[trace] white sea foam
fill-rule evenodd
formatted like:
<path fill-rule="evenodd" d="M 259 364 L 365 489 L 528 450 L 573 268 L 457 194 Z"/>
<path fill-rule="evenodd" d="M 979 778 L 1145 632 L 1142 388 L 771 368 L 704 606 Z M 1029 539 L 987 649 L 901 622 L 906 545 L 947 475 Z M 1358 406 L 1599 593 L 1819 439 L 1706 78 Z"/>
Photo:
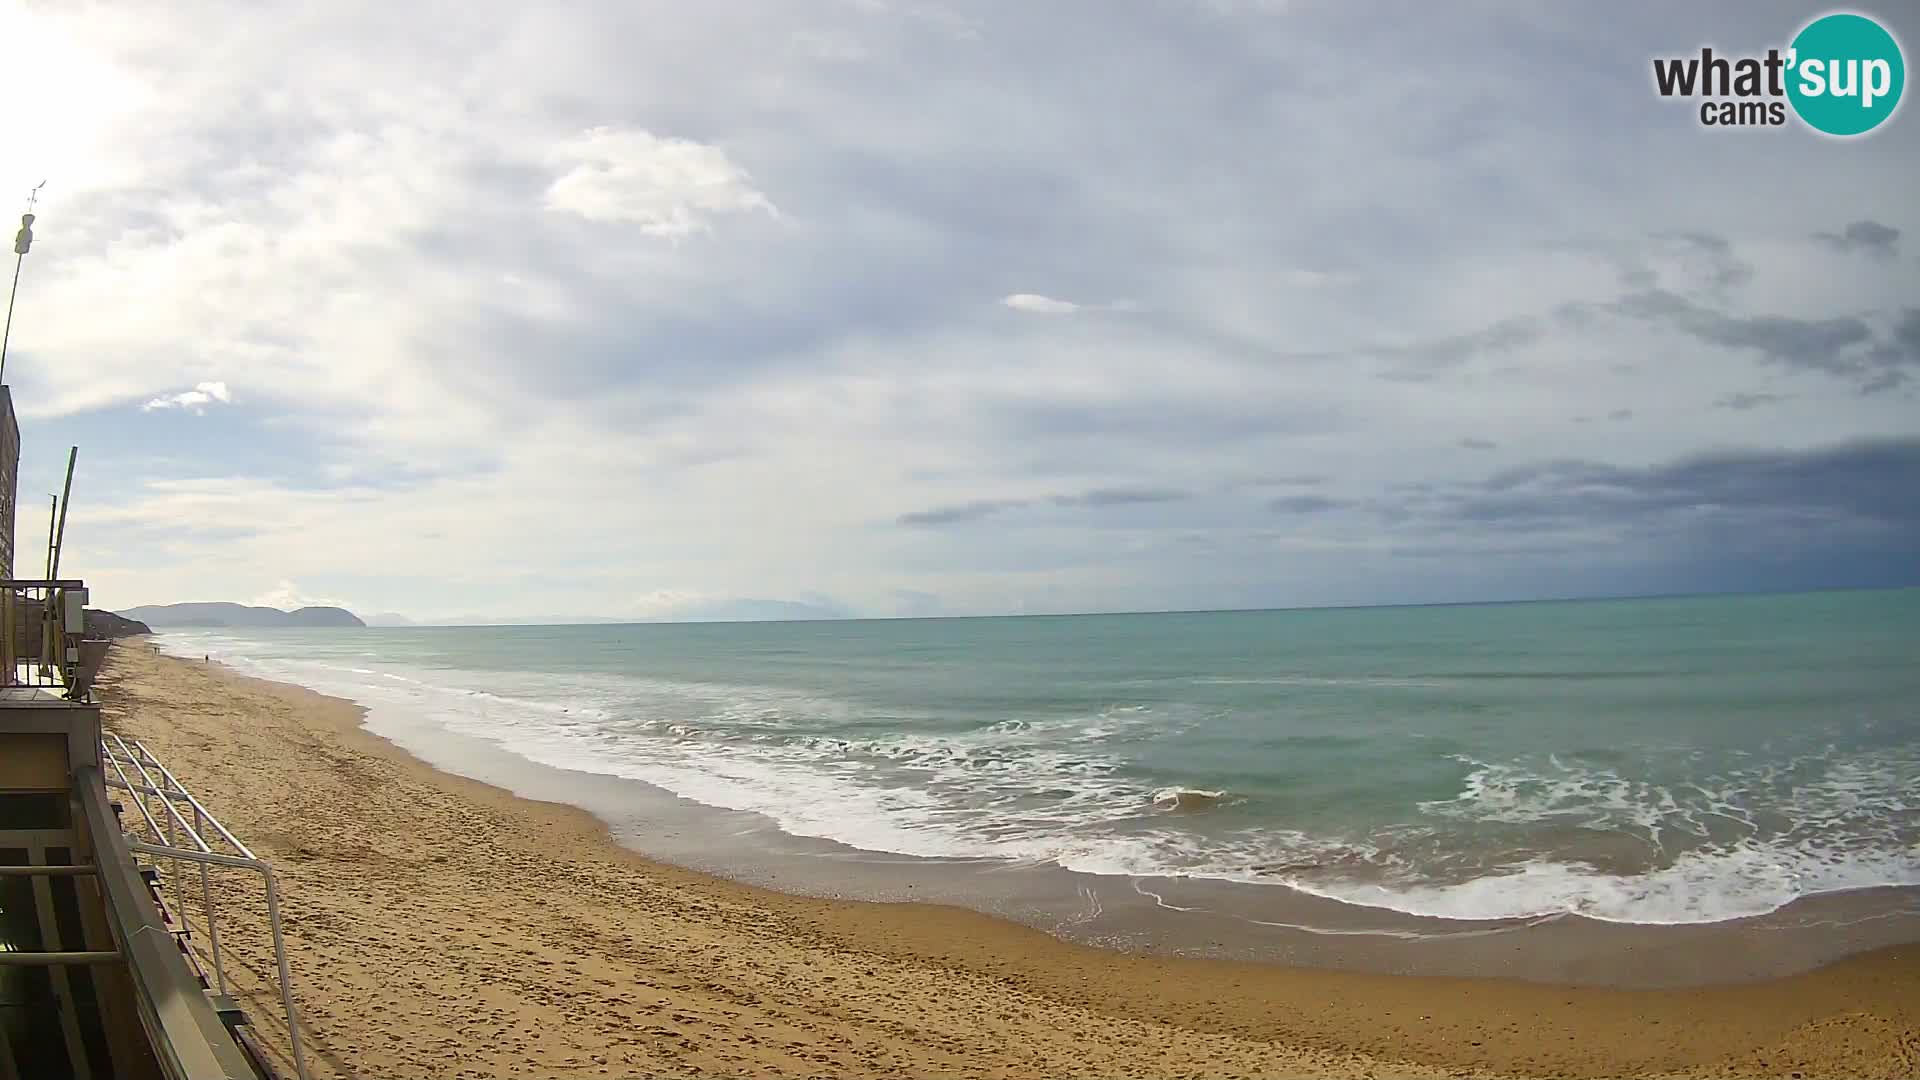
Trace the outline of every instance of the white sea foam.
<path fill-rule="evenodd" d="M 1801 897 L 1889 885 L 1920 886 L 1920 858 L 1913 855 L 1849 853 L 1745 843 L 1728 850 L 1684 852 L 1670 866 L 1634 875 L 1606 874 L 1584 865 L 1559 862 L 1530 862 L 1512 871 L 1446 885 L 1386 885 L 1288 882 L 1303 891 L 1356 904 L 1439 918 L 1483 920 L 1573 914 L 1604 921 L 1646 924 L 1708 923 L 1768 914 Z"/>
<path fill-rule="evenodd" d="M 1174 787 L 1164 787 L 1153 792 L 1149 798 L 1155 807 L 1171 810 L 1203 810 L 1216 806 L 1225 795 L 1225 791 Z"/>
<path fill-rule="evenodd" d="M 1165 810 L 1231 806 L 1220 790 L 1148 782 L 1121 751 L 1130 740 L 1163 737 L 1195 719 L 1125 702 L 1082 715 L 1022 717 L 961 731 L 920 730 L 919 717 L 873 722 L 848 701 L 781 688 L 675 682 L 618 675 L 416 669 L 318 658 L 263 657 L 247 638 L 200 634 L 180 641 L 180 649 L 368 704 L 376 726 L 389 711 L 489 742 L 541 765 L 634 779 L 709 805 L 761 814 L 789 833 L 905 856 L 999 858 L 1107 875 L 1199 877 L 1284 886 L 1342 902 L 1449 920 L 1506 920 L 1566 915 L 1633 923 L 1701 923 L 1765 914 L 1806 895 L 1887 885 L 1920 885 L 1920 847 L 1912 843 L 1920 802 L 1910 778 L 1920 774 L 1920 750 L 1851 756 L 1832 750 L 1805 760 L 1756 762 L 1743 773 L 1698 776 L 1677 787 L 1550 755 L 1539 761 L 1461 761 L 1466 775 L 1456 795 L 1419 804 L 1424 823 L 1364 836 L 1323 836 L 1270 826 L 1214 827 L 1217 814 L 1171 815 Z M 1437 866 L 1429 848 L 1448 839 L 1472 840 L 1489 826 L 1526 830 L 1550 825 L 1641 839 L 1652 856 L 1645 867 L 1629 873 L 1547 851 L 1462 873 L 1463 860 Z"/>

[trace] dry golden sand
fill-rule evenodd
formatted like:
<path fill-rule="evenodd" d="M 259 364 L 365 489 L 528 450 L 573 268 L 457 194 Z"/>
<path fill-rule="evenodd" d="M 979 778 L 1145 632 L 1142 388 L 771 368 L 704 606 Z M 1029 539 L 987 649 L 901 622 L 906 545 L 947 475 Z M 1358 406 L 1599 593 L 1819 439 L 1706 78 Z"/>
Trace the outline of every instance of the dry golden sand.
<path fill-rule="evenodd" d="M 137 644 L 114 649 L 100 684 L 109 727 L 144 740 L 284 877 L 288 945 L 316 1077 L 943 1076 L 1018 1077 L 1083 1076 L 1909 1076 L 1920 1074 L 1920 947 L 1894 948 L 1767 984 L 1668 991 L 1573 989 L 1495 980 L 1416 978 L 1124 955 L 1070 944 L 971 912 L 934 906 L 811 900 L 755 890 L 648 861 L 617 846 L 590 815 L 436 771 L 362 729 L 352 704 L 161 655 Z M 233 873 L 219 900 L 244 1004 L 268 1038 L 284 1043 L 257 886 Z"/>

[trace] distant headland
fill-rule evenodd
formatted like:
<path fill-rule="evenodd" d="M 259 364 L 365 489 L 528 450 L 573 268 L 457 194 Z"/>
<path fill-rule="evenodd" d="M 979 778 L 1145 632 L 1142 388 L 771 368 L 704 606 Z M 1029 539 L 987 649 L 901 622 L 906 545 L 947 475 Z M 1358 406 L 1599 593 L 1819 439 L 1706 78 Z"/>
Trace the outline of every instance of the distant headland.
<path fill-rule="evenodd" d="M 123 617 L 144 623 L 153 628 L 233 627 L 238 628 L 280 627 L 365 627 L 365 623 L 357 616 L 344 608 L 324 606 L 303 607 L 289 612 L 274 608 L 219 602 L 194 602 L 126 608 L 117 613 Z"/>

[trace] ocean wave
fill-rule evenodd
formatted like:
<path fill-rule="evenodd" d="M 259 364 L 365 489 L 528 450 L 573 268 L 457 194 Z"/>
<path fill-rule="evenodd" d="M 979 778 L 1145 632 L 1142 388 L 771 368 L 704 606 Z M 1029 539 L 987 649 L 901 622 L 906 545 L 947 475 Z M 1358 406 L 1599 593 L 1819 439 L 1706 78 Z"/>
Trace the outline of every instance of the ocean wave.
<path fill-rule="evenodd" d="M 1920 750 L 1908 744 L 1863 755 L 1831 748 L 1659 784 L 1599 755 L 1500 760 L 1456 757 L 1463 776 L 1455 794 L 1418 803 L 1413 820 L 1351 836 L 1258 824 L 1244 797 L 1205 786 L 1168 785 L 1126 752 L 1136 740 L 1166 738 L 1198 720 L 1160 704 L 1122 703 L 1078 713 L 1008 717 L 971 727 L 932 731 L 933 718 L 895 717 L 883 725 L 855 701 L 782 688 L 677 682 L 604 673 L 486 672 L 369 665 L 365 658 L 263 657 L 246 638 L 207 636 L 177 642 L 195 657 L 209 652 L 252 673 L 292 681 L 365 703 L 378 723 L 389 711 L 487 742 L 540 765 L 636 780 L 710 806 L 758 813 L 788 833 L 909 856 L 994 859 L 1126 877 L 1195 877 L 1282 887 L 1342 902 L 1438 919 L 1490 921 L 1572 915 L 1634 924 L 1714 922 L 1764 914 L 1808 895 L 1889 885 L 1920 885 L 1920 799 L 1909 780 L 1920 773 Z M 1639 844 L 1627 867 L 1540 846 L 1495 858 L 1476 846 L 1501 829 L 1523 836 L 1629 837 Z"/>
<path fill-rule="evenodd" d="M 1287 883 L 1301 891 L 1339 901 L 1421 916 L 1455 920 L 1498 920 L 1567 914 L 1603 921 L 1638 924 L 1690 924 L 1719 922 L 1769 914 L 1797 900 L 1821 894 L 1891 886 L 1920 886 L 1920 857 L 1747 843 L 1722 850 L 1685 852 L 1669 866 L 1639 874 L 1608 874 L 1583 864 L 1552 861 L 1531 862 L 1506 872 L 1450 884 L 1386 884 L 1292 880 Z"/>
<path fill-rule="evenodd" d="M 1193 811 L 1210 809 L 1219 803 L 1226 793 L 1219 790 L 1193 789 L 1177 787 L 1166 787 L 1154 791 L 1149 798 L 1155 807 L 1168 810 Z"/>

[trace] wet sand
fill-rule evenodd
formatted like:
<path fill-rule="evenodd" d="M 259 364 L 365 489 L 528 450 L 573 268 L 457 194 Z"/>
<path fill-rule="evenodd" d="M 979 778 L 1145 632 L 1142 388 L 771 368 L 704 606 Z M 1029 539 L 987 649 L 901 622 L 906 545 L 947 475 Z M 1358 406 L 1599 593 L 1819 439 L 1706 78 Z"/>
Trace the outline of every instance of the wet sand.
<path fill-rule="evenodd" d="M 922 1076 L 1891 1076 L 1920 1074 L 1920 945 L 1884 948 L 1802 974 L 1734 985 L 1657 989 L 1552 986 L 1510 979 L 1412 976 L 1116 952 L 1060 940 L 1025 926 L 945 905 L 819 899 L 767 891 L 647 860 L 617 844 L 597 817 L 436 770 L 361 727 L 361 710 L 350 703 L 125 646 L 114 649 L 100 683 L 109 727 L 143 740 L 283 876 L 289 949 L 316 1077 Z M 236 873 L 218 901 L 239 996 L 264 1033 L 284 1043 L 258 889 Z"/>

